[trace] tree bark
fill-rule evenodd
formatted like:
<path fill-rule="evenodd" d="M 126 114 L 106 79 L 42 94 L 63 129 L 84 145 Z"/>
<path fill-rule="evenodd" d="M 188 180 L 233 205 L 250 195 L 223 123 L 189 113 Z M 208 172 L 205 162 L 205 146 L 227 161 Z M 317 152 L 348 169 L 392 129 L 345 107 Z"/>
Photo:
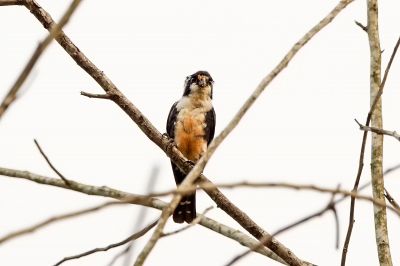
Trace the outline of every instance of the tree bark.
<path fill-rule="evenodd" d="M 368 14 L 368 24 L 367 29 L 370 48 L 370 104 L 372 105 L 381 85 L 381 52 L 379 36 L 378 19 L 378 4 L 377 0 L 367 0 Z M 384 190 L 383 167 L 382 168 L 383 156 L 383 136 L 372 132 L 371 155 L 371 171 L 373 198 L 383 202 L 385 201 Z M 386 209 L 380 206 L 374 205 L 374 210 L 375 232 L 378 254 L 380 265 L 392 266 L 387 226 L 387 218 Z M 372 127 L 381 128 L 383 127 L 382 116 L 382 101 L 379 99 L 372 114 L 371 121 Z"/>

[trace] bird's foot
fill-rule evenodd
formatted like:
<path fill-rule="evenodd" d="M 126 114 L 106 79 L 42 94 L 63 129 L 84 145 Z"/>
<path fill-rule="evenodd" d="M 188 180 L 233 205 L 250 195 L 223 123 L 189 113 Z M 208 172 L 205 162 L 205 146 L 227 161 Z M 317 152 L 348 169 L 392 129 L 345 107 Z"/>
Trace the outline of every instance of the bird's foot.
<path fill-rule="evenodd" d="M 185 162 L 188 166 L 191 170 L 195 165 L 196 163 L 190 160 L 186 160 Z"/>
<path fill-rule="evenodd" d="M 162 136 L 162 138 L 166 140 L 167 144 L 167 150 L 172 150 L 175 146 L 176 148 L 176 144 L 172 138 L 171 139 L 167 133 L 163 133 Z"/>

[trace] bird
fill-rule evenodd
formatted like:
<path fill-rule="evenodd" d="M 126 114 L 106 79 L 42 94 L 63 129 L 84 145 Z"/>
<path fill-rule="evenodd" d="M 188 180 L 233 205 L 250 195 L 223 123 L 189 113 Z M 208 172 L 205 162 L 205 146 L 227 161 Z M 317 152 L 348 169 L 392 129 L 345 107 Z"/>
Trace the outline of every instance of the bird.
<path fill-rule="evenodd" d="M 167 120 L 166 128 L 167 134 L 174 142 L 178 150 L 193 164 L 197 162 L 207 149 L 208 146 L 214 137 L 216 121 L 216 115 L 212 103 L 214 81 L 211 76 L 207 71 L 199 71 L 186 77 L 184 84 L 184 91 L 182 97 L 172 105 Z M 185 222 L 190 223 L 196 218 L 196 190 L 191 194 L 183 196 L 173 214 L 173 218 L 174 222 L 179 223 Z M 171 161 L 172 169 L 177 187 L 187 176 Z"/>

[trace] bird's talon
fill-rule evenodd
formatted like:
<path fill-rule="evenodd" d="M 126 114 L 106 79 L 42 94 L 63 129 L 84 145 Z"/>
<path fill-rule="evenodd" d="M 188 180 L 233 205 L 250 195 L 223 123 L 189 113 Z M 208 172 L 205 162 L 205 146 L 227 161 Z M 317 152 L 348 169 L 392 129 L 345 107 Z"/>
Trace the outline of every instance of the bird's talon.
<path fill-rule="evenodd" d="M 186 163 L 187 163 L 189 167 L 193 168 L 195 165 L 195 163 L 193 161 L 189 160 L 187 160 Z"/>

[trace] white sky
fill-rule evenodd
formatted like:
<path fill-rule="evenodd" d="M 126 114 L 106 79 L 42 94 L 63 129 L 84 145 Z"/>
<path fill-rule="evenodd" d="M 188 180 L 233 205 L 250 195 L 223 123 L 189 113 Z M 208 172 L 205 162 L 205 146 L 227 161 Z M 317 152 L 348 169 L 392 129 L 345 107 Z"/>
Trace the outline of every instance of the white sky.
<path fill-rule="evenodd" d="M 296 41 L 332 9 L 337 1 L 240 1 L 123 1 L 85 0 L 64 30 L 73 41 L 163 133 L 170 105 L 182 95 L 184 77 L 200 69 L 209 71 L 215 80 L 214 103 L 217 114 L 217 135 L 230 120 L 261 79 L 273 68 Z M 220 147 L 205 170 L 205 174 L 215 182 L 256 181 L 281 181 L 297 183 L 311 183 L 333 188 L 340 183 L 343 189 L 351 189 L 356 173 L 362 134 L 353 120 L 365 121 L 369 103 L 369 49 L 367 35 L 354 24 L 354 19 L 366 23 L 366 1 L 355 1 L 331 24 L 307 44 L 257 101 L 235 130 Z M 82 90 L 100 94 L 101 89 L 64 51 L 57 43 L 53 43 L 40 60 L 21 96 L 0 122 L 0 165 L 55 177 L 33 144 L 33 138 L 37 138 L 56 166 L 67 177 L 87 184 L 104 185 L 134 193 L 144 193 L 151 168 L 158 164 L 161 169 L 155 191 L 163 191 L 175 187 L 168 159 L 113 102 L 84 98 L 78 94 Z M 128 236 L 141 207 L 129 206 L 113 208 L 50 226 L 33 234 L 10 241 L 0 248 L 0 265 L 51 265 L 64 257 L 119 241 Z M 0 176 L 1 235 L 39 221 L 53 215 L 98 204 L 106 199 Z M 223 190 L 227 196 L 267 231 L 271 232 L 325 205 L 330 196 L 312 192 L 263 189 Z M 146 265 L 200 265 L 222 265 L 244 248 L 238 244 L 197 225 L 187 232 L 160 240 Z M 23 7 L 0 7 L 0 98 L 4 96 L 38 43 L 47 33 L 36 19 Z M 335 235 L 334 221 L 331 212 L 277 237 L 299 257 L 319 265 L 338 265 L 347 227 L 349 202 L 338 205 L 340 221 L 340 250 L 334 249 Z M 347 261 L 349 265 L 377 265 L 372 206 L 364 202 L 357 202 L 356 220 Z M 384 67 L 398 37 L 400 1 L 380 1 L 380 28 Z M 400 59 L 396 59 L 383 94 L 384 128 L 399 131 Z M 389 231 L 394 265 L 400 265 L 399 219 L 389 212 Z M 384 168 L 399 164 L 400 144 L 392 138 L 385 138 Z M 105 265 L 121 248 L 65 263 L 69 265 Z M 70 1 L 38 1 L 56 20 L 60 17 Z M 400 200 L 400 172 L 395 172 L 385 183 L 392 195 Z M 279 265 L 254 253 L 236 265 Z M 241 228 L 228 216 L 216 207 L 208 215 L 236 228 Z M 198 211 L 215 204 L 203 193 L 198 193 Z M 368 147 L 362 183 L 370 179 Z M 149 234 L 137 241 L 136 254 L 144 244 Z M 148 223 L 158 215 L 159 211 L 149 210 Z M 178 227 L 169 221 L 166 231 Z"/>

